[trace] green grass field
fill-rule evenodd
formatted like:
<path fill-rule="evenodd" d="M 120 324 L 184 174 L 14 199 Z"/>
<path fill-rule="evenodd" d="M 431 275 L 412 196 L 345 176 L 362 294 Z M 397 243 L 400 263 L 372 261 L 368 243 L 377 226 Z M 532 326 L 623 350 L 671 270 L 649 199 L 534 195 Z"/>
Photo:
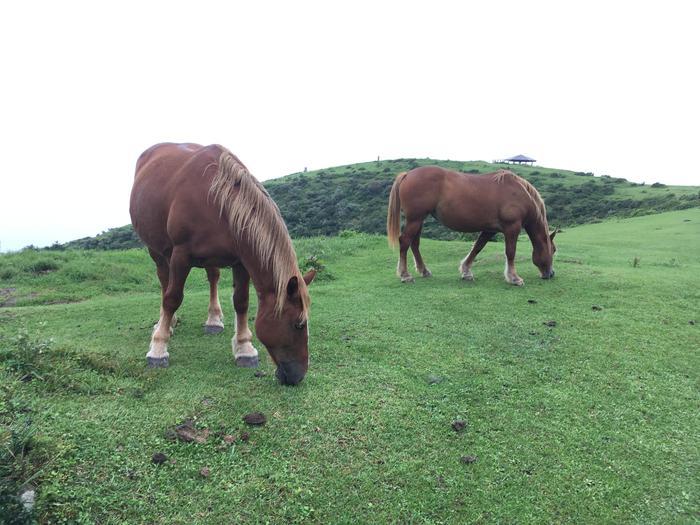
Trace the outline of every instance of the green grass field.
<path fill-rule="evenodd" d="M 525 236 L 519 244 L 518 269 L 526 284 L 520 289 L 503 282 L 503 244 L 490 242 L 474 265 L 474 283 L 460 281 L 457 266 L 469 247 L 465 242 L 424 240 L 421 247 L 434 276 L 407 286 L 394 277 L 396 258 L 383 237 L 362 234 L 297 240 L 299 260 L 318 256 L 326 267 L 312 287 L 309 374 L 299 387 L 278 386 L 271 361 L 260 345 L 262 377 L 233 365 L 231 307 L 226 300 L 227 326 L 223 335 L 202 335 L 208 295 L 204 271 L 193 271 L 170 350 L 170 369 L 145 370 L 145 355 L 160 301 L 154 269 L 144 251 L 100 252 L 25 252 L 0 256 L 0 381 L 0 468 L 5 521 L 23 523 L 14 496 L 23 484 L 36 487 L 35 520 L 43 523 L 696 523 L 700 518 L 699 484 L 700 208 L 692 209 L 571 228 L 557 236 L 556 279 L 540 281 Z M 167 430 L 190 417 L 204 442 L 171 441 Z M 255 410 L 268 416 L 264 427 L 247 427 L 240 418 Z M 169 458 L 159 466 L 151 461 L 157 451 Z M 467 421 L 463 431 L 452 430 L 454 420 Z M 221 284 L 222 296 L 232 283 L 228 274 Z"/>

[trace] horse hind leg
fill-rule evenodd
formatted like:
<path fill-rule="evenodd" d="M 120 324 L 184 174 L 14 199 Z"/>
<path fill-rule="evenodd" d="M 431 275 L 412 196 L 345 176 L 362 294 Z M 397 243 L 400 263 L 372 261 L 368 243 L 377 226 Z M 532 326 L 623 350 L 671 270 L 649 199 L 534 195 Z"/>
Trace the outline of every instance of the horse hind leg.
<path fill-rule="evenodd" d="M 203 329 L 206 334 L 217 334 L 222 332 L 224 328 L 224 319 L 218 296 L 218 284 L 220 273 L 219 268 L 209 267 L 205 269 L 210 286 L 210 294 L 208 312 L 208 317 L 204 324 Z"/>
<path fill-rule="evenodd" d="M 234 268 L 234 286 L 233 303 L 236 315 L 236 331 L 232 343 L 234 358 L 237 366 L 250 368 L 257 367 L 259 363 L 258 352 L 256 348 L 252 345 L 252 333 L 248 326 L 248 309 L 249 287 L 250 276 L 246 269 L 239 265 Z"/>
<path fill-rule="evenodd" d="M 408 271 L 407 266 L 407 251 L 412 244 L 415 237 L 422 227 L 422 219 L 418 220 L 408 220 L 407 220 L 402 233 L 399 238 L 399 257 L 397 269 L 397 274 L 403 283 L 414 282 L 414 279 Z"/>
<path fill-rule="evenodd" d="M 411 244 L 411 249 L 413 253 L 416 271 L 424 277 L 431 277 L 432 273 L 426 266 L 423 261 L 422 256 L 419 249 L 421 232 L 422 230 L 422 223 L 421 227 L 415 235 Z"/>
<path fill-rule="evenodd" d="M 482 231 L 479 235 L 468 255 L 460 262 L 459 270 L 463 280 L 469 281 L 473 281 L 474 277 L 471 268 L 476 257 L 489 241 L 494 237 L 496 232 L 492 232 Z"/>
<path fill-rule="evenodd" d="M 156 272 L 161 288 L 161 304 L 159 316 L 159 321 L 163 314 L 162 302 L 169 283 L 169 263 L 167 258 L 149 249 L 149 253 L 156 265 Z M 174 326 L 178 323 L 176 314 L 171 322 L 170 333 L 172 335 Z M 158 327 L 158 320 L 153 327 L 154 332 Z"/>

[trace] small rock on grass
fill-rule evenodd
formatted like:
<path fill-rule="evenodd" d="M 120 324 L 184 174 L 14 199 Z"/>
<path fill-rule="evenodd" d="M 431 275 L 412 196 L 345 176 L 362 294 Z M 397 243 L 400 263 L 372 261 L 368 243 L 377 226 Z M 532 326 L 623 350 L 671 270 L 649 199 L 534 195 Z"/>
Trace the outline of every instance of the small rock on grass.
<path fill-rule="evenodd" d="M 36 493 L 34 489 L 28 489 L 21 493 L 20 497 L 20 501 L 27 512 L 31 512 L 33 510 L 35 503 Z"/>
<path fill-rule="evenodd" d="M 266 424 L 266 417 L 263 413 L 259 412 L 253 412 L 243 416 L 243 420 L 246 424 L 254 426 L 260 426 Z"/>
<path fill-rule="evenodd" d="M 168 458 L 167 457 L 164 453 L 159 452 L 152 454 L 152 462 L 157 465 L 160 465 L 166 462 Z"/>
<path fill-rule="evenodd" d="M 444 381 L 444 377 L 438 375 L 432 374 L 431 374 L 426 377 L 428 384 L 438 384 Z"/>
<path fill-rule="evenodd" d="M 207 478 L 210 476 L 210 469 L 207 467 L 203 467 L 199 472 L 202 477 Z"/>
<path fill-rule="evenodd" d="M 537 304 L 537 301 L 534 299 L 528 299 L 527 303 L 528 302 L 530 304 Z"/>
<path fill-rule="evenodd" d="M 467 456 L 463 456 L 460 458 L 460 462 L 464 464 L 470 464 L 474 463 L 478 460 L 478 456 L 472 455 L 465 455 Z"/>

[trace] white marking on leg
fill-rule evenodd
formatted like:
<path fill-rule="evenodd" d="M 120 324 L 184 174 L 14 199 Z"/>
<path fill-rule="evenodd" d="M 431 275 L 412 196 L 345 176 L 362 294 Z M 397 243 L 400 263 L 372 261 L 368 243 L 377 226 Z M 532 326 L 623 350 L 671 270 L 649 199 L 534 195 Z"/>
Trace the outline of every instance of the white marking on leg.
<path fill-rule="evenodd" d="M 232 341 L 233 353 L 235 358 L 244 357 L 254 357 L 258 356 L 258 352 L 252 344 L 252 333 L 248 326 L 248 318 L 247 313 L 240 314 L 236 313 L 236 332 Z"/>
<path fill-rule="evenodd" d="M 223 328 L 224 326 L 223 320 L 224 320 L 223 312 L 220 305 L 217 286 L 212 286 L 210 281 L 210 299 L 208 309 L 208 316 L 204 326 L 215 327 L 219 327 Z"/>
<path fill-rule="evenodd" d="M 169 356 L 168 349 L 168 344 L 171 334 L 172 329 L 166 315 L 162 314 L 153 332 L 147 357 L 159 359 L 165 358 Z"/>
<path fill-rule="evenodd" d="M 463 279 L 470 281 L 475 279 L 471 271 L 471 264 L 467 263 L 469 256 L 466 256 L 461 262 L 459 268 L 461 274 Z"/>
<path fill-rule="evenodd" d="M 524 283 L 523 279 L 518 276 L 515 270 L 515 264 L 511 265 L 506 259 L 506 264 L 504 274 L 506 282 L 518 286 L 522 286 Z"/>
<path fill-rule="evenodd" d="M 414 282 L 414 279 L 407 270 L 407 266 L 405 261 L 402 261 L 400 257 L 397 267 L 397 274 L 402 282 Z"/>

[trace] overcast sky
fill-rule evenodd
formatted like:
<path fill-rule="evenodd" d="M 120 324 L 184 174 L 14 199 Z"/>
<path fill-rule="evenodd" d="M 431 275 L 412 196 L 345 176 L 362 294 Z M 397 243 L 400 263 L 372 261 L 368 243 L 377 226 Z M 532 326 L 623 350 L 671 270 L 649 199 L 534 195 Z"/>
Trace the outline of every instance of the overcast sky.
<path fill-rule="evenodd" d="M 553 2 L 379 2 L 366 2 L 110 2 L 5 2 L 0 9 L 0 196 L 0 249 L 9 250 L 78 238 L 129 223 L 128 202 L 136 158 L 148 146 L 165 140 L 223 144 L 237 154 L 261 181 L 299 171 L 383 158 L 416 157 L 463 160 L 491 160 L 521 153 L 535 158 L 541 166 L 587 171 L 651 183 L 700 184 L 697 162 L 700 117 L 698 55 L 700 44 L 695 1 L 619 2 L 607 1 Z"/>

